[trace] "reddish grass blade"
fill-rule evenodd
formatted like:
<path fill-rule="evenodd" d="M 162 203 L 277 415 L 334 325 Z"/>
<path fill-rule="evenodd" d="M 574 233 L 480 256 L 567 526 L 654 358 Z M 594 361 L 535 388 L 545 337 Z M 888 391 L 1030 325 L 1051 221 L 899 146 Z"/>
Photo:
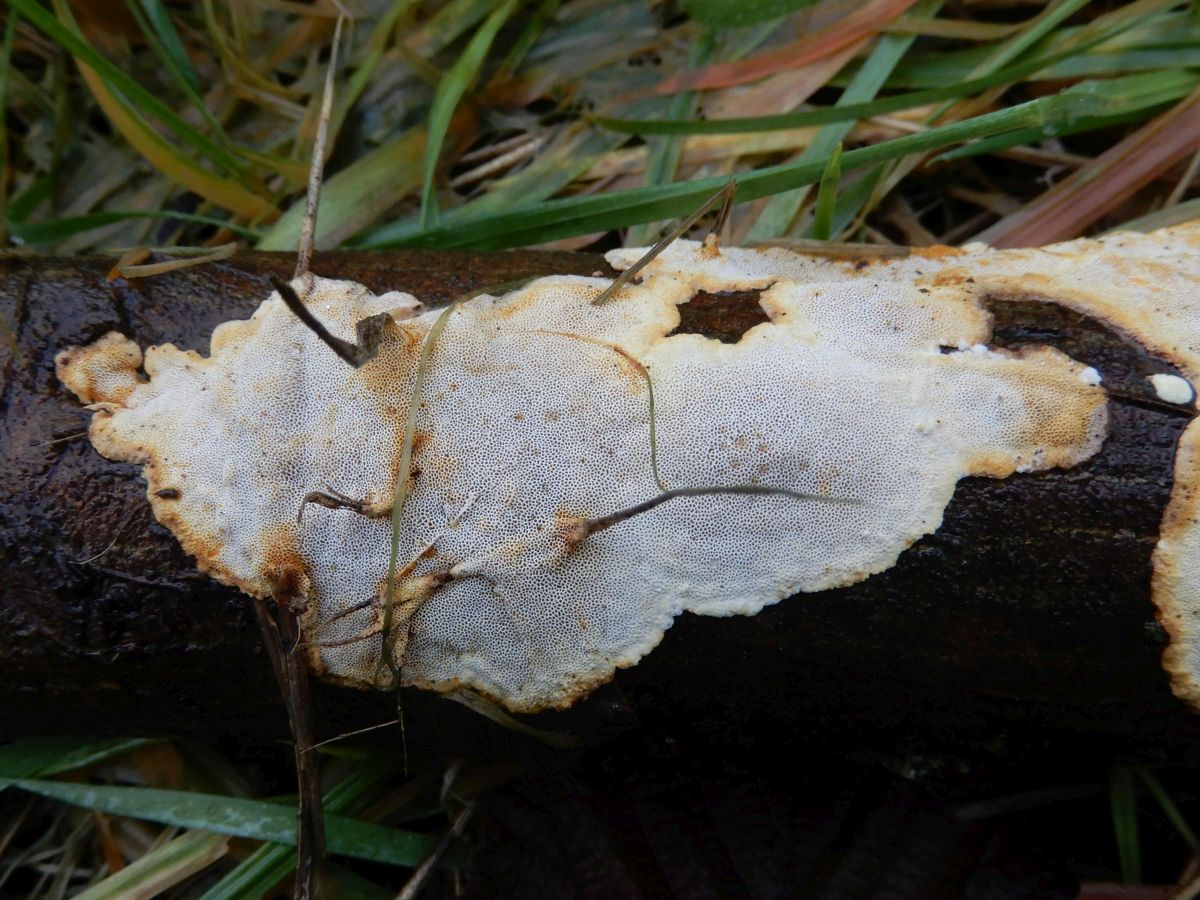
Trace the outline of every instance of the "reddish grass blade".
<path fill-rule="evenodd" d="M 1187 97 L 1011 215 L 1004 218 L 973 238 L 1001 248 L 1040 246 L 1078 236 L 1087 227 L 1195 151 L 1200 142 L 1200 88 Z"/>
<path fill-rule="evenodd" d="M 844 18 L 797 41 L 756 55 L 745 60 L 715 64 L 696 70 L 683 72 L 661 83 L 656 90 L 660 93 L 672 93 L 684 90 L 700 90 L 730 87 L 747 83 L 786 70 L 795 69 L 835 53 L 859 40 L 876 34 L 887 23 L 898 17 L 914 4 L 917 0 L 870 0 L 866 4 Z"/>

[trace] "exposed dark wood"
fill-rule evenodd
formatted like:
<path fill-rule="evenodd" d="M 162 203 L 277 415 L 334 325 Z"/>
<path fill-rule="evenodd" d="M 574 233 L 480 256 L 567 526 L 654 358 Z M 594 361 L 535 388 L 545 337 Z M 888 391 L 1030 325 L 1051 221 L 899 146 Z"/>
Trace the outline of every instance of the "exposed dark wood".
<path fill-rule="evenodd" d="M 960 752 L 970 755 L 1121 752 L 1200 760 L 1200 722 L 1170 695 L 1157 661 L 1165 640 L 1148 597 L 1150 554 L 1171 484 L 1173 450 L 1187 416 L 1154 401 L 1143 375 L 1170 368 L 1087 319 L 1042 303 L 997 303 L 997 343 L 1049 343 L 1101 369 L 1112 391 L 1112 435 L 1099 457 L 1070 471 L 961 482 L 940 529 L 908 550 L 893 569 L 852 588 L 790 599 L 751 618 L 681 617 L 656 651 L 574 711 L 540 717 L 536 724 L 600 737 L 639 722 L 686 730 L 714 742 L 753 744 L 805 738 L 878 752 Z M 204 351 L 215 324 L 249 314 L 268 292 L 267 275 L 290 273 L 292 255 L 245 254 L 230 261 L 136 282 L 106 281 L 109 260 L 0 259 L 0 313 L 16 334 L 17 352 L 4 348 L 0 426 L 6 477 L 0 485 L 0 728 L 4 731 L 145 731 L 269 738 L 286 734 L 286 721 L 248 600 L 196 573 L 169 534 L 152 521 L 136 468 L 99 458 L 82 435 L 89 417 L 55 380 L 53 358 L 58 349 L 118 329 L 144 345 L 167 341 Z M 596 256 L 526 252 L 505 254 L 396 252 L 322 255 L 313 268 L 323 275 L 357 279 L 375 290 L 403 289 L 430 303 L 531 274 L 592 272 L 605 267 Z M 520 740 L 453 704 L 406 692 L 408 736 L 417 748 L 481 748 Z M 314 685 L 319 738 L 395 717 L 392 698 Z M 733 334 L 759 317 L 753 304 L 699 308 L 682 329 Z M 391 728 L 377 738 L 399 741 Z"/>

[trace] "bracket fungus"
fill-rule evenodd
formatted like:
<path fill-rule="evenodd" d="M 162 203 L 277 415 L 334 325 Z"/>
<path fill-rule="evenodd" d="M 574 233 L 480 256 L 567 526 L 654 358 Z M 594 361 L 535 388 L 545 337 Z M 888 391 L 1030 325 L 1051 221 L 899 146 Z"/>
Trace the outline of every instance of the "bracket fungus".
<path fill-rule="evenodd" d="M 887 569 L 916 539 L 937 529 L 959 479 L 1073 466 L 1099 451 L 1108 425 L 1102 374 L 1051 348 L 993 349 L 986 297 L 1013 295 L 1051 300 L 1103 320 L 1175 364 L 1188 381 L 1200 378 L 1200 228 L 1185 228 L 1028 250 L 926 248 L 901 257 L 834 259 L 774 248 L 738 250 L 679 240 L 598 306 L 607 279 L 551 276 L 499 297 L 482 294 L 447 311 L 423 310 L 414 297 L 308 276 L 292 284 L 308 310 L 338 339 L 353 342 L 359 322 L 376 316 L 378 345 L 361 367 L 347 365 L 273 293 L 250 318 L 217 327 L 208 357 L 167 345 L 141 350 L 117 333 L 58 355 L 59 377 L 94 410 L 90 438 L 102 455 L 142 465 L 153 510 L 205 572 L 258 598 L 273 596 L 300 614 L 312 668 L 347 685 L 375 685 L 383 656 L 397 660 L 402 683 L 439 690 L 480 692 L 515 712 L 566 706 L 651 650 L 681 611 L 718 616 L 753 613 L 790 595 L 845 586 Z M 1190 424 L 1177 457 L 1176 484 L 1155 557 L 1154 597 L 1173 640 L 1165 659 L 1178 694 L 1200 705 L 1200 525 L 1197 518 L 1200 427 Z M 732 344 L 676 331 L 680 306 L 698 294 L 757 290 L 767 319 Z M 640 250 L 609 253 L 617 270 L 634 264 Z M 394 537 L 399 564 L 388 566 Z"/>

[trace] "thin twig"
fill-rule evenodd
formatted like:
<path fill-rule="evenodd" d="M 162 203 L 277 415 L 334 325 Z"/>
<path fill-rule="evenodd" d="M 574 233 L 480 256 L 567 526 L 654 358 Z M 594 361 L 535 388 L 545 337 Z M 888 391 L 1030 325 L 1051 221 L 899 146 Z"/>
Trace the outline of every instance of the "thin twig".
<path fill-rule="evenodd" d="M 474 801 L 469 801 L 454 818 L 450 827 L 435 846 L 419 864 L 402 889 L 396 896 L 396 900 L 414 900 L 420 893 L 432 871 L 456 839 L 461 836 L 472 816 L 475 808 Z"/>
<path fill-rule="evenodd" d="M 344 16 L 339 14 L 331 46 L 331 55 L 327 69 L 321 108 L 314 144 L 297 263 L 294 278 L 303 278 L 309 273 L 314 250 L 316 224 L 319 200 L 323 177 L 323 168 L 329 121 L 331 117 L 335 76 L 337 67 L 337 59 Z"/>
<path fill-rule="evenodd" d="M 392 720 L 352 731 L 346 732 L 304 748 L 300 752 L 304 754 L 322 747 L 345 739 L 351 737 L 370 732 L 394 725 L 403 723 L 402 716 Z"/>
<path fill-rule="evenodd" d="M 311 702 L 307 669 L 301 657 L 288 651 L 298 642 L 299 627 L 292 610 L 276 606 L 274 616 L 266 601 L 257 601 L 254 605 L 266 649 L 287 709 L 292 736 L 299 791 L 297 814 L 297 865 L 295 879 L 295 900 L 316 900 L 319 896 L 320 873 L 325 859 L 325 838 L 319 779 L 315 757 L 305 754 L 301 749 L 313 746 Z"/>
<path fill-rule="evenodd" d="M 360 368 L 376 356 L 382 340 L 384 327 L 391 317 L 388 313 L 383 313 L 360 320 L 357 324 L 358 343 L 351 343 L 334 335 L 312 314 L 291 285 L 272 273 L 269 277 L 270 282 L 292 313 L 339 357 L 354 368 Z"/>
<path fill-rule="evenodd" d="M 745 495 L 776 495 L 789 497 L 797 500 L 823 502 L 846 505 L 859 505 L 864 502 L 858 499 L 799 492 L 784 488 L 747 484 L 739 485 L 673 488 L 632 506 L 598 518 L 586 520 L 579 526 L 584 535 L 589 535 L 604 530 L 643 513 L 647 512 L 668 501 L 679 498 L 722 494 Z"/>

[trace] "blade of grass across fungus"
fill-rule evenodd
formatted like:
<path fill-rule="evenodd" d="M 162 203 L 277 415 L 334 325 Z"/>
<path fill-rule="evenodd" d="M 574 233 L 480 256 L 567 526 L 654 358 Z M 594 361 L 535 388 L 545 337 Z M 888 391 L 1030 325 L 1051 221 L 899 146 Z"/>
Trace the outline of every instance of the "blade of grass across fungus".
<path fill-rule="evenodd" d="M 423 344 L 412 389 L 391 511 L 391 538 L 381 630 L 380 658 L 373 673 L 372 682 L 378 684 L 381 673 L 386 668 L 393 681 L 392 687 L 399 689 L 399 669 L 394 656 L 392 631 L 394 611 L 394 598 L 402 517 L 409 490 L 409 476 L 415 439 L 416 420 L 425 381 L 434 348 L 450 317 L 460 305 L 458 301 L 445 308 L 434 321 Z"/>
<path fill-rule="evenodd" d="M 224 856 L 228 850 L 229 836 L 198 831 L 188 831 L 163 845 L 151 850 L 129 865 L 76 895 L 74 900 L 148 900 L 178 884 Z"/>
<path fill-rule="evenodd" d="M 396 242 L 395 246 L 492 249 L 520 246 L 569 236 L 613 229 L 641 222 L 687 215 L 727 181 L 721 177 L 591 196 L 566 198 L 502 212 L 454 227 L 432 228 Z M 1075 87 L 1054 95 L 844 153 L 842 160 L 843 172 L 917 153 L 1021 128 L 1050 126 L 1088 115 L 1119 114 L 1123 100 L 1092 91 L 1077 91 Z M 739 175 L 738 201 L 743 202 L 816 182 L 825 168 L 823 162 L 778 165 Z"/>
<path fill-rule="evenodd" d="M 104 786 L 26 779 L 0 780 L 0 786 L 13 786 L 73 805 L 117 815 L 258 840 L 296 845 L 295 812 L 292 807 L 263 801 L 187 792 L 133 787 Z M 434 843 L 427 835 L 366 823 L 338 815 L 325 817 L 329 852 L 403 867 L 415 865 Z"/>
<path fill-rule="evenodd" d="M 426 228 L 432 225 L 438 214 L 435 187 L 435 175 L 445 135 L 458 102 L 476 79 L 496 35 L 517 7 L 517 0 L 506 0 L 487 17 L 473 36 L 460 57 L 446 73 L 436 91 L 428 119 L 429 138 L 426 144 L 423 165 L 423 186 L 421 198 L 421 224 Z"/>
<path fill-rule="evenodd" d="M 88 44 L 79 32 L 61 0 L 55 2 L 58 20 L 35 0 L 9 0 L 10 6 L 32 21 L 38 28 L 72 55 L 81 68 L 86 67 L 160 122 L 182 141 L 195 149 L 216 165 L 233 174 L 245 170 L 245 163 L 229 150 L 200 132 L 177 114 L 166 104 Z"/>

